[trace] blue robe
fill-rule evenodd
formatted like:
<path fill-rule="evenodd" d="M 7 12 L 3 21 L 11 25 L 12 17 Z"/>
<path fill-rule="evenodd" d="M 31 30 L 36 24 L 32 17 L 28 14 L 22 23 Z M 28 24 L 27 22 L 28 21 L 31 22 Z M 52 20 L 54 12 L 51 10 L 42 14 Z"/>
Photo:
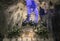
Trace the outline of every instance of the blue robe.
<path fill-rule="evenodd" d="M 36 2 L 33 0 L 26 0 L 27 12 L 27 16 L 28 14 L 27 20 L 30 21 L 30 16 L 33 11 L 35 15 L 35 21 L 33 22 L 38 23 L 38 14 L 39 16 L 38 8 L 36 7 L 38 7 Z M 34 10 L 31 10 L 32 9 Z"/>

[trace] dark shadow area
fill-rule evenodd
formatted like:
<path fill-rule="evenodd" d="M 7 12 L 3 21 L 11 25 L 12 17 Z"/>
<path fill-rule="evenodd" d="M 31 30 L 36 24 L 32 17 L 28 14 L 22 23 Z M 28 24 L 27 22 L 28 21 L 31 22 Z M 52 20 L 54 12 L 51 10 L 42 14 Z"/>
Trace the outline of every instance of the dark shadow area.
<path fill-rule="evenodd" d="M 10 5 L 14 4 L 18 2 L 18 0 L 0 0 L 1 3 L 5 4 Z"/>
<path fill-rule="evenodd" d="M 54 41 L 60 41 L 60 3 L 59 5 L 55 5 L 55 12 L 52 18 L 52 26 L 54 37 Z"/>

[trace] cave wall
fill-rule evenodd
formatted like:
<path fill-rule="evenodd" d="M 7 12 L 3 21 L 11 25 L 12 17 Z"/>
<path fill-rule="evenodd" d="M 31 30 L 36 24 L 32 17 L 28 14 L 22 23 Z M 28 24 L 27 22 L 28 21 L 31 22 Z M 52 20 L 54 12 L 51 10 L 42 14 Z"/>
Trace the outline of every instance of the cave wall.
<path fill-rule="evenodd" d="M 19 21 L 20 21 L 20 19 L 19 17 L 22 17 L 20 16 L 22 12 L 21 10 L 24 10 L 21 8 L 24 8 L 24 4 L 20 2 L 22 1 L 20 0 L 21 1 L 17 0 L 0 0 L 0 33 L 6 34 L 7 33 L 7 29 L 12 27 L 8 27 L 8 25 L 11 26 L 18 22 Z M 17 19 L 16 20 L 16 18 L 17 18 Z M 15 21 L 14 22 L 14 20 L 15 20 Z M 19 20 L 18 20 L 18 19 L 19 19 Z"/>

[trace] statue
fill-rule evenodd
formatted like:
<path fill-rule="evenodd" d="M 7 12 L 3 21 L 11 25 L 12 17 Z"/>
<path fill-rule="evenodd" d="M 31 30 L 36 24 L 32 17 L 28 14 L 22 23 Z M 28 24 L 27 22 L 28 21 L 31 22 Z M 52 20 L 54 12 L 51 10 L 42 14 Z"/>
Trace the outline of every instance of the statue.
<path fill-rule="evenodd" d="M 36 24 L 38 23 L 38 17 L 39 13 L 37 3 L 36 4 L 35 0 L 24 0 L 26 1 L 27 13 L 27 19 L 23 22 L 29 23 L 31 21 L 31 23 Z M 30 20 L 30 16 L 32 13 L 33 11 L 35 15 L 35 19 L 36 20 L 32 21 Z"/>

